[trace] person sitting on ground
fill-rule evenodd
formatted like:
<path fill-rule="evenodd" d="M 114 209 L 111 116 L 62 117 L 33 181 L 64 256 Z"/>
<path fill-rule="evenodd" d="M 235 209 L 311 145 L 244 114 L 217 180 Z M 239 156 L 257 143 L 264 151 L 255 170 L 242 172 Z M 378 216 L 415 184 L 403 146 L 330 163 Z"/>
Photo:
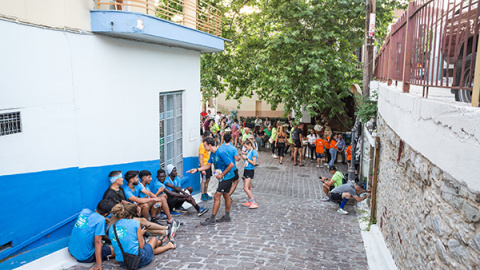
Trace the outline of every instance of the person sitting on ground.
<path fill-rule="evenodd" d="M 358 202 L 362 201 L 371 196 L 370 191 L 364 189 L 363 183 L 359 182 L 354 183 L 347 183 L 339 186 L 335 188 L 329 193 L 329 197 L 331 201 L 337 202 L 341 202 L 340 207 L 337 211 L 338 213 L 346 215 L 349 213 L 344 210 L 344 205 L 345 206 L 349 199 L 354 198 Z M 360 198 L 359 195 L 366 192 L 368 192 L 366 196 Z"/>
<path fill-rule="evenodd" d="M 95 213 L 89 209 L 83 209 L 80 213 L 73 228 L 68 247 L 69 252 L 78 262 L 85 263 L 89 263 L 96 262 L 96 265 L 90 269 L 97 270 L 102 270 L 102 261 L 107 260 L 111 256 L 115 255 L 112 247 L 110 246 L 103 245 L 102 238 L 105 234 L 106 217 L 109 213 L 109 209 L 113 207 L 113 202 L 108 200 L 103 200 L 98 203 Z"/>
<path fill-rule="evenodd" d="M 329 199 L 328 195 L 330 191 L 334 188 L 339 186 L 343 184 L 343 180 L 344 176 L 341 172 L 337 171 L 336 167 L 335 166 L 331 166 L 328 168 L 329 172 L 332 176 L 332 178 L 320 177 L 320 178 L 323 183 L 323 188 L 325 195 L 326 196 L 321 199 L 323 201 L 328 201 Z"/>
<path fill-rule="evenodd" d="M 146 190 L 144 186 L 139 183 L 138 171 L 128 171 L 125 175 L 125 179 L 127 182 L 124 186 L 125 196 L 128 202 L 136 203 L 141 209 L 141 213 L 144 218 L 148 220 L 149 218 L 149 211 L 152 217 L 151 221 L 156 223 L 157 219 L 156 216 L 157 212 L 157 208 L 161 208 L 164 212 L 169 220 L 172 220 L 167 202 L 164 197 L 158 197 L 150 191 Z M 141 195 L 142 193 L 148 196 L 143 198 L 142 199 Z"/>
<path fill-rule="evenodd" d="M 182 190 L 180 180 L 177 176 L 177 169 L 174 165 L 168 164 L 165 168 L 168 176 L 164 183 L 166 187 L 165 191 L 167 194 L 168 199 L 167 201 L 170 208 L 176 210 L 181 209 L 184 202 L 188 202 L 190 204 L 196 209 L 198 216 L 202 216 L 204 214 L 209 211 L 209 208 L 200 207 L 196 202 L 194 198 L 190 195 L 193 191 L 193 187 L 188 187 Z"/>
<path fill-rule="evenodd" d="M 132 204 L 127 201 L 123 187 L 124 182 L 123 180 L 122 171 L 118 170 L 109 173 L 109 177 L 111 185 L 105 192 L 103 196 L 103 200 L 109 200 L 112 202 L 111 206 L 108 210 L 111 216 L 111 210 L 113 206 L 119 203 L 123 205 Z M 149 233 L 161 235 L 166 235 L 164 234 L 175 236 L 176 231 L 179 227 L 180 223 L 174 220 L 170 214 L 170 219 L 168 219 L 167 224 L 169 226 L 163 226 L 157 223 L 151 222 L 146 219 L 142 217 L 134 217 L 141 225 L 145 225 Z M 140 215 L 141 211 L 140 207 L 136 206 L 138 209 L 138 216 Z"/>
<path fill-rule="evenodd" d="M 206 150 L 212 152 L 208 164 L 196 169 L 192 169 L 187 172 L 191 174 L 204 171 L 210 168 L 214 164 L 216 171 L 215 175 L 219 182 L 217 190 L 214 196 L 214 207 L 211 216 L 199 224 L 203 225 L 209 225 L 214 224 L 217 222 L 231 222 L 230 214 L 231 200 L 229 194 L 233 181 L 235 175 L 233 171 L 234 163 L 235 161 L 231 158 L 225 145 L 218 147 L 215 145 L 215 141 L 211 138 L 207 138 L 203 141 Z M 220 201 L 222 194 L 225 201 L 225 215 L 221 218 L 217 220 L 215 218 L 220 206 Z"/>
<path fill-rule="evenodd" d="M 168 238 L 164 237 L 162 241 L 153 236 L 147 243 L 145 243 L 144 236 L 146 228 L 140 225 L 138 221 L 134 219 L 138 208 L 133 204 L 121 205 L 123 204 L 117 204 L 111 209 L 114 214 L 111 220 L 111 223 L 108 229 L 108 236 L 112 243 L 116 255 L 115 259 L 119 262 L 121 267 L 127 268 L 124 262 L 123 253 L 119 246 L 119 242 L 124 252 L 130 254 L 139 255 L 141 258 L 139 268 L 146 266 L 153 260 L 154 255 L 162 253 L 169 249 L 174 249 L 176 246 L 173 237 Z M 167 240 L 171 240 L 167 244 Z M 166 244 L 162 246 L 165 242 Z"/>
<path fill-rule="evenodd" d="M 166 196 L 159 197 L 150 189 L 151 185 L 152 179 L 150 171 L 146 170 L 143 170 L 139 173 L 140 181 L 139 185 L 142 185 L 144 189 L 140 194 L 140 198 L 163 198 L 162 202 L 154 204 L 154 205 L 155 206 L 150 208 L 151 221 L 154 222 L 158 223 L 159 220 L 161 216 L 162 206 L 163 203 L 165 208 L 169 206 L 166 203 Z"/>
<path fill-rule="evenodd" d="M 163 177 L 165 177 L 165 172 L 163 169 L 159 169 L 158 171 L 157 169 L 156 179 L 152 179 L 149 186 L 150 191 L 156 195 L 158 197 L 164 197 L 166 201 L 168 198 L 165 192 L 164 193 L 165 187 L 165 186 L 163 183 L 163 181 L 160 181 L 160 173 L 163 172 Z M 210 134 L 210 133 L 208 130 L 207 132 Z"/>

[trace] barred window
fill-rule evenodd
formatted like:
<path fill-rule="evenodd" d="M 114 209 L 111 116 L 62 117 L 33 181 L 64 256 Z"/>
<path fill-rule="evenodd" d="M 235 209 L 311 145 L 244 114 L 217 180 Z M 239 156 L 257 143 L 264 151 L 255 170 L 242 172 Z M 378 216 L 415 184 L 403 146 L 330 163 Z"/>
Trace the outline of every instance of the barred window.
<path fill-rule="evenodd" d="M 11 134 L 20 133 L 21 131 L 21 123 L 20 112 L 14 112 L 10 113 L 4 113 L 0 114 L 0 136 L 10 135 Z"/>
<path fill-rule="evenodd" d="M 159 102 L 159 111 L 160 115 L 159 119 L 160 139 L 160 165 L 163 169 L 168 164 L 172 164 L 177 167 L 177 171 L 179 176 L 183 174 L 183 155 L 182 136 L 183 132 L 182 127 L 183 120 L 182 111 L 183 111 L 182 104 L 182 99 L 183 97 L 182 92 L 171 92 L 167 93 L 160 93 Z"/>

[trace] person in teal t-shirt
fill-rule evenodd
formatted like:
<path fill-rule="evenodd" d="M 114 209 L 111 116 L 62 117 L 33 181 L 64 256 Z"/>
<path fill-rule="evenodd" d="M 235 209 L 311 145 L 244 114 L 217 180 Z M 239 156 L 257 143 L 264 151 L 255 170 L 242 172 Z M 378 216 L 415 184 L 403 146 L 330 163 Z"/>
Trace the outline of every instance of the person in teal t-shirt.
<path fill-rule="evenodd" d="M 70 253 L 78 262 L 87 263 L 97 262 L 94 268 L 90 268 L 95 270 L 102 269 L 102 261 L 115 254 L 113 248 L 110 246 L 104 246 L 102 242 L 102 238 L 105 234 L 105 227 L 106 221 L 105 217 L 109 214 L 109 210 L 114 204 L 109 200 L 103 200 L 98 203 L 96 211 L 94 212 L 89 209 L 84 209 L 81 211 L 73 228 L 68 247 Z"/>
<path fill-rule="evenodd" d="M 254 168 L 257 163 L 258 159 L 258 154 L 255 149 L 252 141 L 249 140 L 245 142 L 245 147 L 247 152 L 242 152 L 242 157 L 245 161 L 244 168 L 244 190 L 249 198 L 247 202 L 242 205 L 247 206 L 251 209 L 255 209 L 259 207 L 258 206 L 254 199 L 252 191 L 251 181 L 253 180 L 254 176 Z"/>
<path fill-rule="evenodd" d="M 211 168 L 212 164 L 215 166 L 215 176 L 219 182 L 214 198 L 214 205 L 212 215 L 204 221 L 199 223 L 202 225 L 208 225 L 215 224 L 217 221 L 215 218 L 220 206 L 220 202 L 222 195 L 225 201 L 225 215 L 218 220 L 218 222 L 231 222 L 230 215 L 231 200 L 229 194 L 235 175 L 233 171 L 235 159 L 229 154 L 227 146 L 223 145 L 219 147 L 216 146 L 215 141 L 211 138 L 205 138 L 203 141 L 205 149 L 210 152 L 210 158 L 207 164 L 202 166 L 197 169 L 192 169 L 187 172 L 193 174 L 193 173 L 205 171 Z M 223 136 L 226 143 L 230 142 L 232 137 L 231 133 L 227 133 Z"/>
<path fill-rule="evenodd" d="M 139 268 L 146 266 L 152 261 L 154 256 L 163 252 L 169 249 L 174 249 L 176 246 L 173 237 L 170 237 L 170 242 L 162 246 L 167 240 L 167 239 L 160 240 L 155 237 L 150 238 L 146 243 L 143 237 L 146 231 L 145 227 L 141 227 L 139 221 L 132 219 L 136 216 L 137 210 L 137 206 L 133 204 L 125 204 L 127 205 L 116 204 L 112 209 L 113 216 L 110 221 L 110 225 L 108 229 L 108 236 L 112 243 L 113 248 L 115 252 L 115 259 L 119 262 L 122 267 L 125 267 L 123 254 L 120 248 L 119 243 L 125 253 L 139 255 L 141 259 L 139 266 Z"/>

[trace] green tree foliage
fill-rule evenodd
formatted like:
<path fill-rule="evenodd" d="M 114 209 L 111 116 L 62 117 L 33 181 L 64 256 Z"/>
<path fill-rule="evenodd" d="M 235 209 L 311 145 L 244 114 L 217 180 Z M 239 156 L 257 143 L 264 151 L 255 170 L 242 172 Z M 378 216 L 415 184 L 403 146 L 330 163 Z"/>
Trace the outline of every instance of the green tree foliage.
<path fill-rule="evenodd" d="M 224 11 L 223 37 L 233 41 L 226 43 L 224 52 L 215 54 L 203 54 L 201 62 L 202 71 L 201 80 L 202 90 L 205 96 L 215 96 L 226 91 L 227 97 L 239 100 L 245 96 L 250 97 L 254 91 L 261 100 L 267 101 L 274 109 L 282 102 L 285 106 L 285 112 L 295 111 L 300 116 L 302 107 L 313 115 L 328 109 L 331 115 L 344 112 L 344 99 L 352 94 L 348 91 L 353 83 L 361 83 L 362 71 L 355 68 L 359 63 L 353 52 L 364 43 L 365 13 L 365 0 L 232 0 L 227 3 L 217 2 L 216 5 Z M 377 1 L 377 19 L 382 22 L 391 21 L 394 2 Z M 386 23 L 381 23 L 377 27 L 378 32 L 385 33 Z"/>

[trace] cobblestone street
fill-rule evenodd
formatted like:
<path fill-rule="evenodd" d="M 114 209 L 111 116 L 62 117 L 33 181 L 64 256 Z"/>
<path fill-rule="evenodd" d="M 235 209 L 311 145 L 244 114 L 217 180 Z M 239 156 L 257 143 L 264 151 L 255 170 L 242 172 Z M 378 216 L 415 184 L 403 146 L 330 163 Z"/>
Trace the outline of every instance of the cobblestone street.
<path fill-rule="evenodd" d="M 210 215 L 212 210 L 203 216 L 198 218 L 193 208 L 176 219 L 185 223 L 177 232 L 177 248 L 156 256 L 153 262 L 144 269 L 323 269 L 368 269 L 367 261 L 360 230 L 353 205 L 347 205 L 346 209 L 350 214 L 345 216 L 337 213 L 338 205 L 330 202 L 320 202 L 323 192 L 318 176 L 326 176 L 330 174 L 323 168 L 316 168 L 316 163 L 311 163 L 309 159 L 305 162 L 305 167 L 294 166 L 288 158 L 280 165 L 277 160 L 272 158 L 270 151 L 260 151 L 261 165 L 256 167 L 253 192 L 255 199 L 259 205 L 259 209 L 252 209 L 242 206 L 247 197 L 243 189 L 243 183 L 241 179 L 233 198 L 231 214 L 232 222 L 206 226 L 202 226 L 198 223 Z M 116 263 L 107 262 L 103 269 L 120 269 Z M 210 194 L 213 194 L 218 182 L 213 179 L 210 186 Z M 223 200 L 217 219 L 224 214 L 224 204 Z M 214 200 L 199 204 L 212 208 Z M 340 171 L 345 172 L 346 166 L 339 163 L 338 167 Z M 86 265 L 73 267 L 69 269 L 88 269 Z M 239 162 L 239 174 L 243 176 L 243 165 Z"/>

